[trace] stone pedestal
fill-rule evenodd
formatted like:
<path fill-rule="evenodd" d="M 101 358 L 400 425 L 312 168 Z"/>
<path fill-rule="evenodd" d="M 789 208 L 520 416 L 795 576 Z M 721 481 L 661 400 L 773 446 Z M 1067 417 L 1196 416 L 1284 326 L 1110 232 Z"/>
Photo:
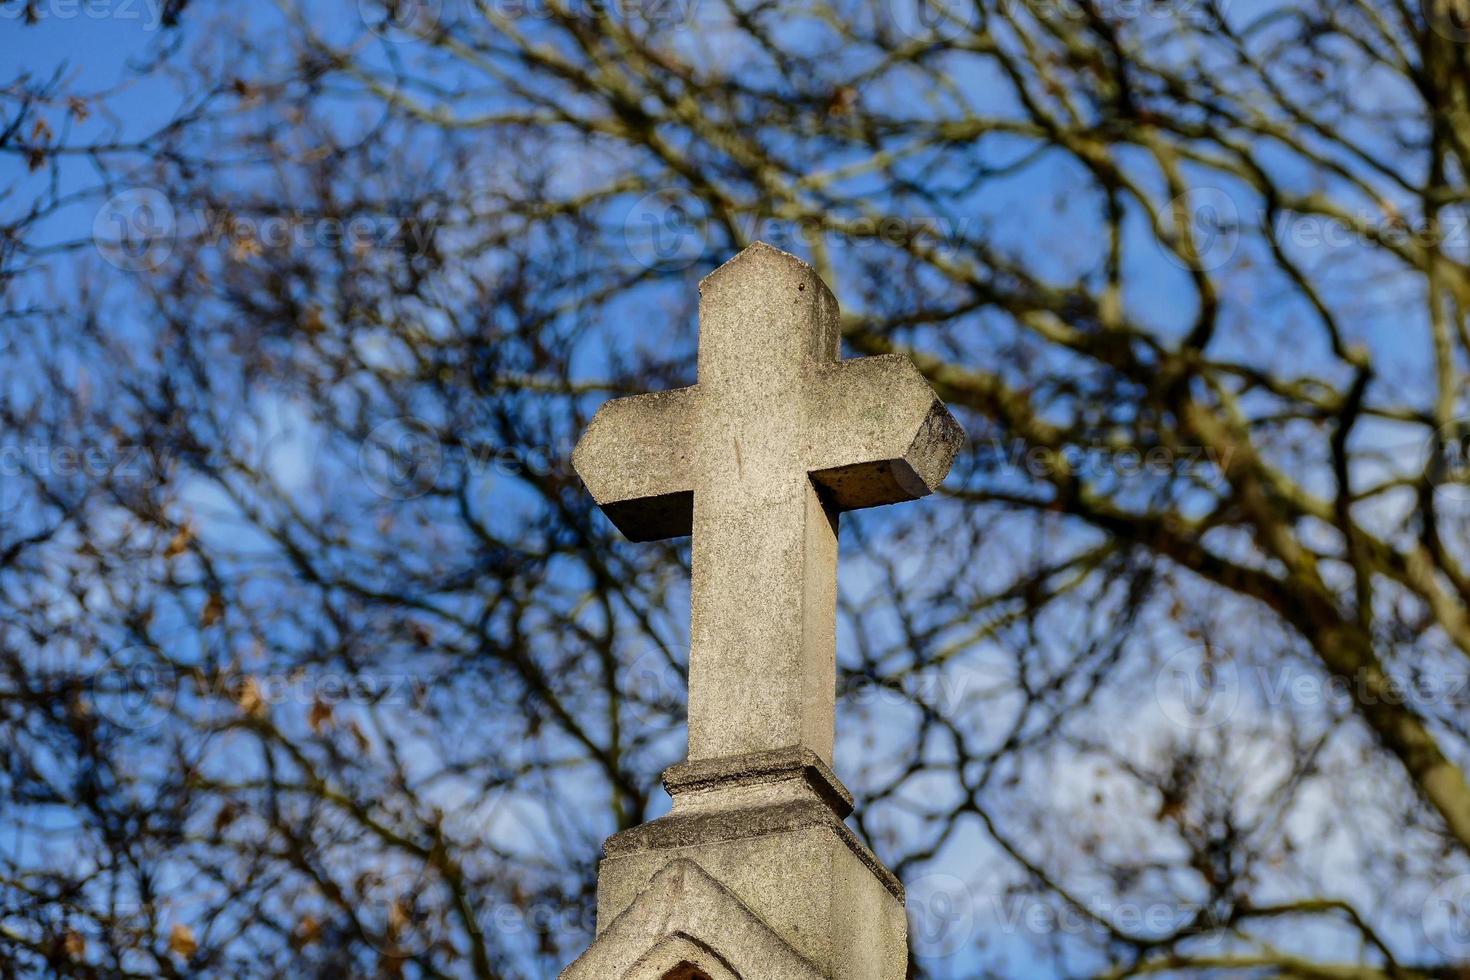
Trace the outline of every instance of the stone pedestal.
<path fill-rule="evenodd" d="M 564 980 L 664 980 L 669 977 L 830 980 L 902 980 L 906 970 L 906 928 L 902 886 L 843 822 L 853 805 L 847 790 L 814 751 L 791 748 L 677 765 L 664 775 L 674 808 L 668 815 L 608 839 L 599 871 L 597 941 L 562 974 Z"/>

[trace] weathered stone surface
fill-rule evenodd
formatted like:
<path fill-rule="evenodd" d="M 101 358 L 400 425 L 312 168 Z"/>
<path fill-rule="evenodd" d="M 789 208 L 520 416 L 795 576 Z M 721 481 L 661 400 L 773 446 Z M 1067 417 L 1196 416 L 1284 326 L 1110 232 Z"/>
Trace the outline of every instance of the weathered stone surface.
<path fill-rule="evenodd" d="M 835 614 L 838 513 L 930 494 L 944 478 L 963 439 L 962 431 L 907 357 L 892 355 L 841 362 L 838 302 L 812 269 L 794 257 L 757 242 L 706 278 L 701 285 L 698 383 L 692 388 L 612 400 L 601 408 L 574 452 L 574 466 L 607 516 L 634 541 L 694 532 L 690 674 L 690 759 L 699 760 L 803 745 L 831 762 L 835 693 Z"/>
<path fill-rule="evenodd" d="M 902 886 L 839 818 L 850 806 L 850 794 L 813 753 L 793 750 L 672 767 L 664 776 L 675 804 L 669 815 L 611 837 L 605 844 L 598 885 L 598 941 L 672 858 L 692 860 L 720 882 L 773 931 L 831 980 L 902 980 L 908 960 Z"/>
<path fill-rule="evenodd" d="M 573 451 L 573 465 L 596 502 L 630 540 L 645 541 L 690 534 L 692 527 L 693 485 L 693 446 L 698 433 L 696 388 L 685 388 L 614 399 L 601 406 Z"/>
<path fill-rule="evenodd" d="M 609 928 L 672 857 L 696 862 L 740 899 L 769 929 L 815 966 L 819 976 L 833 980 L 904 980 L 907 949 L 904 907 L 842 843 L 824 827 L 811 826 L 787 832 L 754 836 L 666 850 L 653 850 L 606 858 L 599 867 L 599 923 L 608 915 Z M 594 947 L 616 939 L 599 935 Z M 721 953 L 724 947 L 711 943 Z"/>
<path fill-rule="evenodd" d="M 902 885 L 842 821 L 852 808 L 852 795 L 829 768 L 810 750 L 796 748 L 723 759 L 679 764 L 664 772 L 664 783 L 674 802 L 671 814 L 615 835 L 604 843 L 604 856 L 608 858 L 816 829 L 824 830 L 844 845 L 902 905 L 904 895 Z"/>
<path fill-rule="evenodd" d="M 595 500 L 629 538 L 641 541 L 693 532 L 689 760 L 664 773 L 674 809 L 668 815 L 609 838 L 598 873 L 598 940 L 562 976 L 568 980 L 757 980 L 903 980 L 908 962 L 903 887 L 845 824 L 853 798 L 830 768 L 835 700 L 835 620 L 838 517 L 842 511 L 912 499 L 930 493 L 945 477 L 964 435 L 915 367 L 901 355 L 839 361 L 838 304 L 814 271 L 793 257 L 757 243 L 701 283 L 698 383 L 694 387 L 610 401 L 600 409 L 575 450 L 574 463 Z"/>
<path fill-rule="evenodd" d="M 839 819 L 847 817 L 853 810 L 853 798 L 848 790 L 822 759 L 809 749 L 794 746 L 771 751 L 709 760 L 689 761 L 670 767 L 663 775 L 664 788 L 681 807 L 691 807 L 701 798 L 714 798 L 737 787 L 766 785 L 776 781 L 791 778 L 799 779 L 806 789 L 828 805 Z"/>
<path fill-rule="evenodd" d="M 562 980 L 665 980 L 669 973 L 685 966 L 702 971 L 714 980 L 821 980 L 824 975 L 775 933 L 739 899 L 692 860 L 678 859 L 666 861 L 619 914 L 600 932 L 599 941 L 561 973 Z"/>

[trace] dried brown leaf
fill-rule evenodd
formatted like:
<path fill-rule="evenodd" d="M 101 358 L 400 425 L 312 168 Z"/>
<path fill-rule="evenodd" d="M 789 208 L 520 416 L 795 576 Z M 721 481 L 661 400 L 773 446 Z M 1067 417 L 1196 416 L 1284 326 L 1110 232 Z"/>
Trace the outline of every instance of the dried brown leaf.
<path fill-rule="evenodd" d="M 193 931 L 188 925 L 181 923 L 175 923 L 171 929 L 168 944 L 170 952 L 186 958 L 193 956 L 198 947 Z"/>

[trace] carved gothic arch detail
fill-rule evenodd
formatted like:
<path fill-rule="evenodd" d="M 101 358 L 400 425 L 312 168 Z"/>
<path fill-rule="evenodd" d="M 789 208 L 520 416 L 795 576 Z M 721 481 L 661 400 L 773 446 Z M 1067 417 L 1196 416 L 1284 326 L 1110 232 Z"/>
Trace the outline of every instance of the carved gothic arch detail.
<path fill-rule="evenodd" d="M 682 933 L 675 933 L 664 938 L 629 968 L 621 980 L 744 980 L 717 952 L 692 937 Z"/>
<path fill-rule="evenodd" d="M 775 933 L 741 901 L 693 861 L 677 857 L 656 873 L 638 897 L 601 932 L 590 948 L 561 974 L 561 980 L 797 980 L 822 980 L 822 974 Z"/>

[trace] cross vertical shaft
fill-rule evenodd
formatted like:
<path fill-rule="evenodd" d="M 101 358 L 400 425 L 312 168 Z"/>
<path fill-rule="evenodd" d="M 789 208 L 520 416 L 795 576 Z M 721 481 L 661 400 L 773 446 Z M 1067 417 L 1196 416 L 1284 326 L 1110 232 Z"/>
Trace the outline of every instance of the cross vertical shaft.
<path fill-rule="evenodd" d="M 776 262 L 760 276 L 715 274 L 701 286 L 698 380 L 705 398 L 696 457 L 689 703 L 689 758 L 704 759 L 804 744 L 830 762 L 834 735 L 837 511 L 824 503 L 807 473 L 808 389 L 821 370 L 836 363 L 839 349 L 838 309 L 829 291 L 806 265 Z"/>

